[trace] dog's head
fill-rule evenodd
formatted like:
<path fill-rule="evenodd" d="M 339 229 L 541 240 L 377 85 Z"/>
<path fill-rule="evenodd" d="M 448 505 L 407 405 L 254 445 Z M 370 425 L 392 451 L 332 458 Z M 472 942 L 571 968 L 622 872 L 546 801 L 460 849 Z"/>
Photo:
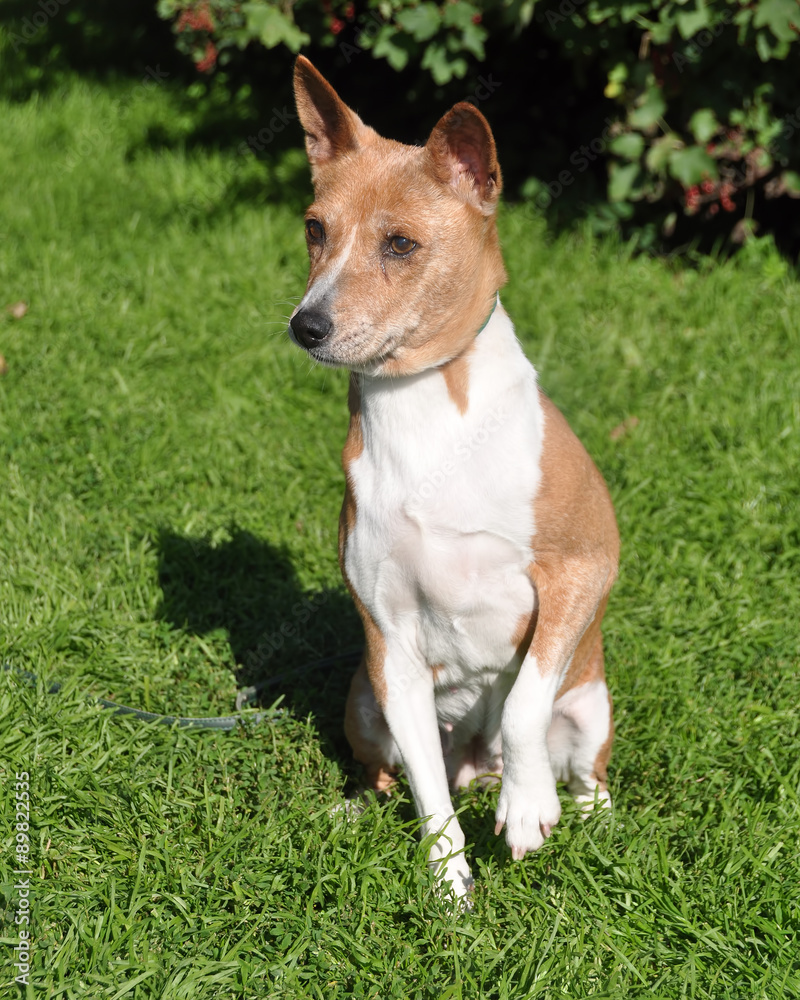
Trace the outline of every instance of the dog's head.
<path fill-rule="evenodd" d="M 306 294 L 290 320 L 290 334 L 314 359 L 329 365 L 377 375 L 394 376 L 412 374 L 443 363 L 461 354 L 471 343 L 492 309 L 497 290 L 506 280 L 493 216 L 502 185 L 492 133 L 483 115 L 470 103 L 460 102 L 439 120 L 424 147 L 413 147 L 380 137 L 351 110 L 307 59 L 297 58 L 294 80 L 298 114 L 305 131 L 315 195 L 304 221 L 311 267 Z"/>

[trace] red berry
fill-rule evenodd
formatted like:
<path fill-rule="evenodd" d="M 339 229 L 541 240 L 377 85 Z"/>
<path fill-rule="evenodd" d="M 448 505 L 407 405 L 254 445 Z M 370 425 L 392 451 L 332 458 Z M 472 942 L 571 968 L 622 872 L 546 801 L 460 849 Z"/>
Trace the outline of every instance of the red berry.
<path fill-rule="evenodd" d="M 199 72 L 209 72 L 215 67 L 217 56 L 217 49 L 213 42 L 209 40 L 206 45 L 205 53 L 201 60 L 195 64 Z"/>

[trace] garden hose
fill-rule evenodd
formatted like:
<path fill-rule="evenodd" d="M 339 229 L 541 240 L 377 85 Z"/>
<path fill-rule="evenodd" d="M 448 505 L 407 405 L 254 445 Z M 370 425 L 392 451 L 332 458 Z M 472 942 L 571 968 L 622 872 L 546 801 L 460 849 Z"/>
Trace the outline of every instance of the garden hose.
<path fill-rule="evenodd" d="M 235 705 L 237 714 L 215 717 L 186 717 L 172 716 L 149 712 L 99 697 L 87 696 L 87 699 L 116 715 L 131 715 L 142 721 L 159 723 L 170 726 L 175 725 L 181 728 L 193 728 L 231 731 L 241 724 L 257 724 L 273 716 L 274 712 L 267 713 L 263 712 L 241 713 L 243 707 L 256 701 L 262 691 L 294 677 L 341 663 L 356 662 L 362 651 L 354 649 L 332 656 L 309 662 L 293 670 L 284 672 L 238 691 Z M 3 664 L 3 671 L 12 672 L 30 684 L 35 684 L 37 680 L 36 674 L 10 664 Z M 48 689 L 49 694 L 59 693 L 63 687 L 60 682 L 52 682 Z"/>

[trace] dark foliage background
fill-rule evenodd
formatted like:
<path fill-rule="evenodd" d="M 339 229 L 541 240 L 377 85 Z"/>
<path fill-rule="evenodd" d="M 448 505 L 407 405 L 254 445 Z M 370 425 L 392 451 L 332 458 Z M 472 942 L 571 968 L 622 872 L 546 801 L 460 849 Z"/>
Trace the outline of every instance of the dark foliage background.
<path fill-rule="evenodd" d="M 381 132 L 407 142 L 423 142 L 439 114 L 456 100 L 474 100 L 491 121 L 498 141 L 508 197 L 534 200 L 556 228 L 585 217 L 596 231 L 619 229 L 637 234 L 642 247 L 655 250 L 692 242 L 704 249 L 740 244 L 750 232 L 772 232 L 783 249 L 794 255 L 800 247 L 800 7 L 797 0 L 762 0 L 744 5 L 734 0 L 509 0 L 478 5 L 461 0 L 438 3 L 413 0 L 238 2 L 227 0 L 137 0 L 118 6 L 97 0 L 7 0 L 0 8 L 4 89 L 24 99 L 36 90 L 57 86 L 61 74 L 77 69 L 91 75 L 133 74 L 168 82 L 202 119 L 190 141 L 248 147 L 266 162 L 299 142 L 290 87 L 292 59 L 301 48 L 335 83 L 345 99 Z"/>

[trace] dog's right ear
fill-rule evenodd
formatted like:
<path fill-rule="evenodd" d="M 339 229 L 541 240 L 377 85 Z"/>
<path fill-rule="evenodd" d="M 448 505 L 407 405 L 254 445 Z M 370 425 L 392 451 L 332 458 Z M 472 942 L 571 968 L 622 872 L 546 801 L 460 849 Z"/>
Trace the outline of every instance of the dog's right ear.
<path fill-rule="evenodd" d="M 307 58 L 298 55 L 295 65 L 294 74 L 294 89 L 298 115 L 306 134 L 306 151 L 312 167 L 322 166 L 344 153 L 358 148 L 358 132 L 365 127 L 358 116 L 345 105 L 333 88 Z"/>
<path fill-rule="evenodd" d="M 494 212 L 502 186 L 502 178 L 491 128 L 482 113 L 470 102 L 460 102 L 442 117 L 433 130 L 426 145 L 438 178 L 444 183 L 449 183 L 464 200 L 478 207 L 483 214 L 488 216 Z"/>

